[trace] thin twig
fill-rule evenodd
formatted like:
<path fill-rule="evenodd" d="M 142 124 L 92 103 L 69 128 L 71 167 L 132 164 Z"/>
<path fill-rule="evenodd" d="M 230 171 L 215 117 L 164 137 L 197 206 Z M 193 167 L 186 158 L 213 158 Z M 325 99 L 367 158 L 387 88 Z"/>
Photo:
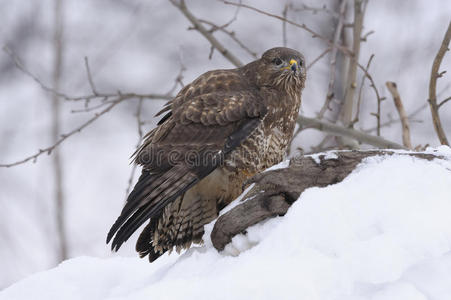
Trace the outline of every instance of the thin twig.
<path fill-rule="evenodd" d="M 111 101 L 105 99 L 105 100 L 100 102 L 99 104 L 91 106 L 86 106 L 82 109 L 75 109 L 71 110 L 71 113 L 82 113 L 94 111 L 111 103 Z"/>
<path fill-rule="evenodd" d="M 336 73 L 336 68 L 337 48 L 333 47 L 330 54 L 330 64 L 329 79 L 328 90 L 325 102 L 320 110 L 319 115 L 318 113 L 318 118 L 322 118 L 327 110 L 330 110 L 330 103 L 334 96 L 335 79 Z M 339 16 L 336 27 L 333 39 L 333 45 L 338 44 L 340 37 L 342 33 L 347 1 L 345 0 L 341 0 L 339 11 Z"/>
<path fill-rule="evenodd" d="M 346 54 L 346 55 L 353 56 L 353 52 L 343 45 L 335 44 L 327 38 L 321 35 L 314 31 L 304 24 L 300 24 L 290 20 L 278 15 L 272 14 L 268 12 L 259 9 L 252 6 L 240 3 L 231 2 L 226 0 L 218 0 L 225 4 L 235 6 L 237 6 L 249 9 L 261 14 L 277 19 L 281 21 L 284 21 L 289 24 L 302 29 L 310 33 L 313 38 L 318 38 L 322 40 L 327 43 L 330 47 L 334 47 L 338 48 L 342 52 Z M 173 0 L 169 0 L 172 2 Z"/>
<path fill-rule="evenodd" d="M 282 23 L 282 30 L 283 46 L 286 47 L 287 45 L 287 36 L 286 21 L 284 20 Z M 286 18 L 287 20 L 288 9 L 291 5 L 288 3 L 286 3 L 283 10 L 282 15 L 285 20 Z"/>
<path fill-rule="evenodd" d="M 441 144 L 445 145 L 449 145 L 446 135 L 443 129 L 438 110 L 440 106 L 444 104 L 443 100 L 438 106 L 437 104 L 437 94 L 436 89 L 437 83 L 437 79 L 443 75 L 445 71 L 439 73 L 440 66 L 442 61 L 445 54 L 449 49 L 449 45 L 451 38 L 451 22 L 450 22 L 447 30 L 438 52 L 433 62 L 430 78 L 429 91 L 429 102 L 435 130 L 439 139 Z"/>
<path fill-rule="evenodd" d="M 143 100 L 142 98 L 139 98 L 137 107 L 136 116 L 137 121 L 137 125 L 139 140 L 137 146 L 138 148 L 140 144 L 143 136 L 143 132 L 142 127 L 143 123 L 141 117 L 142 112 Z"/>
<path fill-rule="evenodd" d="M 357 104 L 355 117 L 351 124 L 353 124 L 357 123 L 359 120 L 360 111 L 362 95 L 363 90 L 364 82 L 367 77 L 366 75 L 364 76 L 362 76 L 361 83 L 359 89 L 358 99 Z M 368 72 L 370 66 L 373 58 L 374 58 L 374 54 L 372 54 L 369 59 L 366 67 L 365 68 L 365 72 Z"/>
<path fill-rule="evenodd" d="M 376 32 L 374 30 L 370 30 L 370 31 L 366 33 L 366 34 L 361 37 L 361 41 L 362 41 L 366 42 L 368 37 L 369 36 L 374 33 Z"/>
<path fill-rule="evenodd" d="M 209 41 L 212 46 L 216 49 L 234 65 L 237 67 L 240 67 L 244 64 L 240 60 L 229 51 L 216 39 L 188 9 L 186 5 L 184 0 L 180 0 L 178 3 L 176 0 L 169 0 L 173 5 L 179 9 L 192 24 L 196 30 L 197 30 Z"/>
<path fill-rule="evenodd" d="M 376 96 L 377 104 L 377 113 L 371 113 L 371 115 L 375 116 L 377 120 L 377 135 L 380 136 L 381 122 L 381 102 L 386 99 L 384 98 L 386 97 L 381 97 L 375 83 L 373 78 L 369 72 L 359 63 L 357 63 L 357 65 L 363 72 L 370 82 L 370 86 L 374 91 Z"/>
<path fill-rule="evenodd" d="M 94 95 L 96 95 L 98 94 L 92 78 L 92 77 L 89 65 L 88 58 L 86 55 L 84 58 L 86 71 L 87 73 L 88 81 L 92 91 Z"/>
<path fill-rule="evenodd" d="M 186 72 L 186 68 L 184 65 L 180 54 L 180 68 L 178 73 L 175 79 L 174 78 L 174 83 L 170 90 L 165 94 L 169 95 L 173 94 L 176 90 L 178 85 L 180 85 L 183 89 L 184 85 L 182 79 L 183 81 L 183 74 L 185 70 Z M 142 99 L 141 97 L 140 99 Z"/>
<path fill-rule="evenodd" d="M 80 126 L 63 135 L 52 145 L 45 148 L 39 150 L 38 152 L 23 159 L 12 163 L 0 164 L 0 167 L 11 167 L 26 163 L 26 162 L 31 161 L 35 162 L 39 156 L 45 153 L 50 155 L 54 149 L 67 139 L 73 135 L 80 132 L 98 119 L 103 115 L 110 111 L 115 106 L 126 99 L 120 96 L 113 101 L 110 105 L 100 112 L 95 114 L 94 116 Z"/>
<path fill-rule="evenodd" d="M 3 49 L 10 57 L 14 63 L 17 68 L 22 72 L 31 78 L 45 91 L 55 95 L 64 99 L 68 101 L 88 101 L 94 99 L 99 99 L 112 98 L 117 96 L 117 93 L 93 93 L 80 96 L 70 96 L 57 90 L 52 87 L 48 86 L 41 81 L 37 76 L 32 73 L 27 69 L 19 58 L 6 46 L 4 46 Z M 135 98 L 153 99 L 166 100 L 172 100 L 172 95 L 151 93 L 152 94 L 143 94 L 131 93 L 121 93 L 121 96 L 128 99 Z"/>
<path fill-rule="evenodd" d="M 426 108 L 428 105 L 427 103 L 424 103 L 407 116 L 410 123 L 420 123 L 423 121 L 413 119 L 413 118 Z M 383 123 L 381 123 L 380 127 L 382 128 L 387 127 L 393 124 L 401 122 L 401 120 L 400 119 L 396 119 L 390 118 L 390 114 L 389 116 L 389 120 Z M 366 129 L 361 129 L 361 131 L 368 133 L 372 132 L 376 130 L 377 130 L 377 126 L 374 126 L 374 127 Z"/>
<path fill-rule="evenodd" d="M 144 124 L 141 117 L 142 113 L 143 100 L 141 97 L 138 101 L 136 113 L 135 114 L 137 122 L 138 140 L 136 147 L 137 150 L 140 146 L 142 141 L 143 135 L 142 125 Z M 137 164 L 134 163 L 129 177 L 127 186 L 125 194 L 126 199 L 127 198 L 131 190 L 133 182 L 137 167 Z"/>
<path fill-rule="evenodd" d="M 449 101 L 451 100 L 451 96 L 447 98 L 446 98 L 438 104 L 437 109 L 438 109 L 443 105 Z"/>
<path fill-rule="evenodd" d="M 396 108 L 399 114 L 402 125 L 402 133 L 403 143 L 407 148 L 412 149 L 411 139 L 410 136 L 410 128 L 406 111 L 405 110 L 399 93 L 395 82 L 386 82 L 386 85 L 388 89 L 392 95 Z"/>
<path fill-rule="evenodd" d="M 301 6 L 300 7 L 296 7 L 292 5 L 291 5 L 290 9 L 296 12 L 303 11 L 309 11 L 313 13 L 313 14 L 322 13 L 320 12 L 328 14 L 334 18 L 339 19 L 340 17 L 340 15 L 334 11 L 329 9 L 328 9 L 326 5 L 324 5 L 321 7 L 317 7 L 309 6 L 305 4 L 301 4 Z"/>
<path fill-rule="evenodd" d="M 93 123 L 103 115 L 108 112 L 119 103 L 128 99 L 136 98 L 143 99 L 164 99 L 169 100 L 173 98 L 173 96 L 166 94 L 150 94 L 122 93 L 119 91 L 116 93 L 100 93 L 96 91 L 87 59 L 85 59 L 85 64 L 92 93 L 85 96 L 73 97 L 60 92 L 56 89 L 46 85 L 36 76 L 27 69 L 21 61 L 6 45 L 3 49 L 11 58 L 18 69 L 30 77 L 44 90 L 50 93 L 55 97 L 60 97 L 72 101 L 85 100 L 85 110 L 86 112 L 108 106 L 101 111 L 97 113 L 91 118 L 76 128 L 63 135 L 50 146 L 39 150 L 38 152 L 21 160 L 11 163 L 0 164 L 0 167 L 10 167 L 26 163 L 26 162 L 31 161 L 35 162 L 39 156 L 45 153 L 49 154 L 68 138 L 77 133 L 82 131 L 86 127 Z M 101 99 L 101 104 L 89 108 L 88 103 L 90 99 Z"/>
<path fill-rule="evenodd" d="M 307 65 L 306 69 L 308 70 L 316 63 L 328 53 L 329 53 L 330 50 L 331 52 L 331 48 L 328 48 L 324 51 L 317 57 L 311 62 Z"/>
<path fill-rule="evenodd" d="M 226 29 L 224 25 L 220 26 L 217 25 L 212 22 L 205 20 L 199 19 L 198 18 L 199 22 L 209 25 L 212 28 L 208 31 L 212 33 L 215 31 L 220 31 L 226 34 L 234 41 L 244 50 L 253 57 L 257 59 L 257 54 L 256 52 L 252 50 L 242 42 L 236 37 L 236 33 L 234 31 L 230 31 Z M 196 29 L 193 26 L 192 29 Z"/>

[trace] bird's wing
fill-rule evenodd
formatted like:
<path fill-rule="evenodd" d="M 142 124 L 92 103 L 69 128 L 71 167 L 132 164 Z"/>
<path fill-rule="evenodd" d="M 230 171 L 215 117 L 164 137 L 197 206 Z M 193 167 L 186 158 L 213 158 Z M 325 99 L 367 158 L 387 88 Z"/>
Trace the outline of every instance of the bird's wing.
<path fill-rule="evenodd" d="M 159 126 L 150 132 L 140 149 L 136 153 L 135 162 L 143 166 L 142 174 L 129 197 L 120 215 L 108 233 L 107 242 L 115 235 L 112 245 L 112 250 L 117 250 L 144 222 L 150 218 L 159 216 L 166 205 L 181 195 L 203 178 L 209 174 L 222 163 L 224 156 L 240 145 L 260 123 L 266 112 L 266 107 L 256 91 L 248 89 L 237 90 L 215 89 L 221 77 L 205 81 L 200 89 L 209 93 L 196 93 L 191 86 L 187 86 L 172 102 L 170 107 Z"/>

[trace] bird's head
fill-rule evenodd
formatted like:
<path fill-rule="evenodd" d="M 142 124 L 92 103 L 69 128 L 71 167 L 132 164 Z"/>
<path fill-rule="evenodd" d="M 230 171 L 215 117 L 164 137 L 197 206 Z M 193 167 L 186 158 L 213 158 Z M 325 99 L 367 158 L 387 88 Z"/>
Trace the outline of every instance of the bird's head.
<path fill-rule="evenodd" d="M 303 90 L 306 77 L 305 57 L 299 52 L 290 48 L 278 47 L 267 50 L 259 60 L 258 71 L 257 85 L 262 86 L 268 86 L 279 89 L 299 93 Z"/>

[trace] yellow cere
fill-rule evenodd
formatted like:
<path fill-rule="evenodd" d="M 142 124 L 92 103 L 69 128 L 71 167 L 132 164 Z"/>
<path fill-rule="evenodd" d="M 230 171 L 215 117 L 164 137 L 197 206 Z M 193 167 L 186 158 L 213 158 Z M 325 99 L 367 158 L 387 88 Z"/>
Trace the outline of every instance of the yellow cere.
<path fill-rule="evenodd" d="M 287 69 L 287 70 L 291 69 L 291 66 L 295 64 L 297 64 L 297 61 L 293 59 L 291 59 L 289 63 L 291 65 L 289 66 L 287 66 L 280 68 L 284 70 Z"/>

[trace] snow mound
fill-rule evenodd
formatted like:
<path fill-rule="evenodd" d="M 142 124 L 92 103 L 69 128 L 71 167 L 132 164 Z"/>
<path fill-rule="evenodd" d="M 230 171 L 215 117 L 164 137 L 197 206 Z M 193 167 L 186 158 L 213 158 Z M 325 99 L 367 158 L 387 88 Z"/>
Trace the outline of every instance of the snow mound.
<path fill-rule="evenodd" d="M 397 156 L 367 159 L 341 183 L 322 188 L 310 188 L 295 202 L 286 215 L 249 228 L 247 235 L 236 236 L 228 247 L 234 251 L 219 253 L 212 247 L 207 235 L 205 245 L 192 248 L 181 255 L 166 255 L 152 264 L 137 258 L 115 258 L 105 259 L 82 257 L 67 261 L 54 269 L 36 274 L 13 285 L 0 293 L 0 299 L 63 299 L 67 300 L 86 299 L 284 299 L 451 299 L 451 150 L 442 146 L 437 150 L 427 150 L 443 155 L 449 159 L 428 161 L 407 156 Z"/>

